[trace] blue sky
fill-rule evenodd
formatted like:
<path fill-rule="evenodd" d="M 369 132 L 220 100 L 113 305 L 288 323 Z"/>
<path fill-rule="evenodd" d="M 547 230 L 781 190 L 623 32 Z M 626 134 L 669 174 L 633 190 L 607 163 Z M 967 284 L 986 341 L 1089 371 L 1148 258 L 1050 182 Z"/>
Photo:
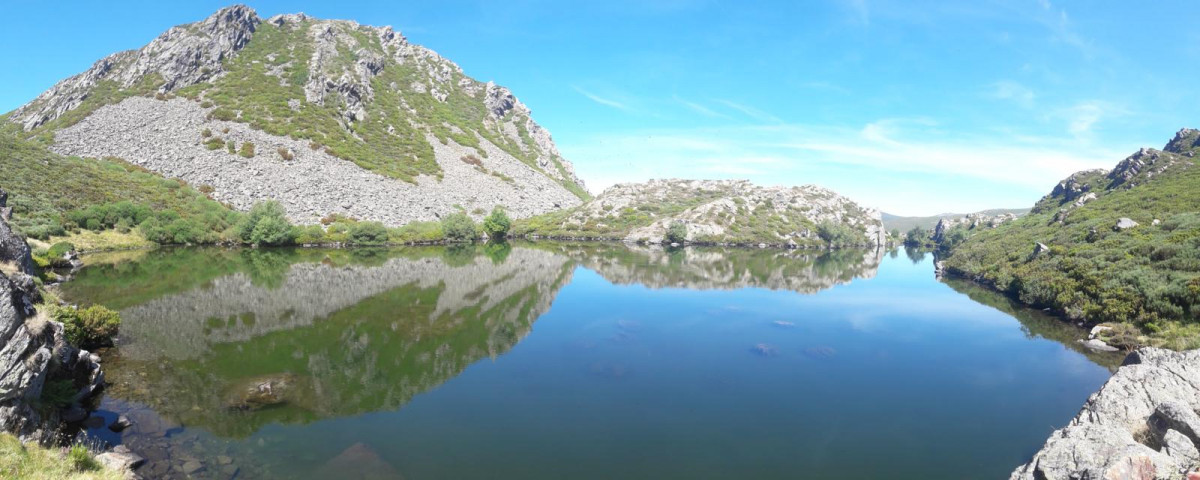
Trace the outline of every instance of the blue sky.
<path fill-rule="evenodd" d="M 819 184 L 886 211 L 911 215 L 1031 205 L 1061 178 L 1083 168 L 1109 167 L 1141 146 L 1161 147 L 1181 126 L 1199 127 L 1200 29 L 1195 29 L 1193 2 L 1064 1 L 1032 0 L 958 2 L 858 0 L 751 2 L 609 0 L 600 2 L 540 1 L 339 2 L 249 1 L 261 16 L 302 11 L 318 17 L 352 19 L 368 25 L 393 25 L 415 43 L 425 45 L 460 64 L 470 76 L 508 86 L 532 109 L 593 192 L 615 183 L 664 177 L 747 178 L 762 184 Z M 202 19 L 225 2 L 179 2 L 166 9 L 161 2 L 0 2 L 0 112 L 12 109 L 113 51 L 139 47 L 170 26 Z"/>

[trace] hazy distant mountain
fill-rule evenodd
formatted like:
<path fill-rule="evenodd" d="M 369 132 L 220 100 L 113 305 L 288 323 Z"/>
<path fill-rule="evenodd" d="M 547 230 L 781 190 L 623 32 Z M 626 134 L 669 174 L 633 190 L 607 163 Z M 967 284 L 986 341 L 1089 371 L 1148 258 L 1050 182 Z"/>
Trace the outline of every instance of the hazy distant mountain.
<path fill-rule="evenodd" d="M 987 216 L 996 216 L 1006 214 L 1023 215 L 1029 212 L 1029 208 L 1008 209 L 998 208 L 969 213 L 946 213 L 925 217 L 909 217 L 890 214 L 886 212 L 882 213 L 882 221 L 888 230 L 896 229 L 905 234 L 914 227 L 918 226 L 926 230 L 932 230 L 942 219 L 951 220 L 961 218 L 971 214 L 975 214 Z"/>

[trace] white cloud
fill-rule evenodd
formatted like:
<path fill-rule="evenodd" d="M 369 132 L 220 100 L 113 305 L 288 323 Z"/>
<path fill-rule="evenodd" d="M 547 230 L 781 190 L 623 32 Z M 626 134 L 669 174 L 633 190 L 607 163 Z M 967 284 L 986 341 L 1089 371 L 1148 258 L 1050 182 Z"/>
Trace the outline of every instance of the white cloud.
<path fill-rule="evenodd" d="M 817 184 L 834 189 L 866 205 L 901 214 L 933 214 L 944 211 L 972 211 L 985 208 L 1029 206 L 1061 179 L 1076 171 L 1114 165 L 1122 156 L 1122 150 L 1095 145 L 1087 139 L 1007 135 L 946 135 L 933 120 L 922 118 L 881 119 L 858 128 L 803 125 L 786 125 L 704 128 L 596 136 L 578 143 L 560 144 L 563 154 L 574 161 L 578 172 L 596 192 L 619 182 L 643 181 L 653 178 L 747 178 L 763 185 Z"/>
<path fill-rule="evenodd" d="M 632 111 L 632 108 L 628 105 L 619 101 L 599 96 L 587 91 L 580 87 L 574 85 L 573 89 L 587 98 L 599 104 L 626 111 Z"/>
<path fill-rule="evenodd" d="M 686 107 L 695 112 L 708 117 L 715 118 L 729 118 L 728 116 L 715 111 L 703 105 L 693 102 L 685 100 L 677 96 L 672 98 L 678 103 Z"/>

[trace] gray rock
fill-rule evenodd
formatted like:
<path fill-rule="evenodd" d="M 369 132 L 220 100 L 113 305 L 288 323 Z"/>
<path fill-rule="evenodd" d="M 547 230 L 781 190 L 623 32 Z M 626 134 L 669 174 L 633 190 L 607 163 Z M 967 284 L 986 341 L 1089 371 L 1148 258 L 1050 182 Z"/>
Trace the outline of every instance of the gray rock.
<path fill-rule="evenodd" d="M 202 471 L 206 469 L 200 461 L 192 459 L 187 461 L 182 465 L 181 469 L 185 474 L 189 475 L 193 475 Z"/>
<path fill-rule="evenodd" d="M 1096 325 L 1090 330 L 1089 335 L 1089 339 L 1093 339 L 1097 338 L 1100 333 L 1107 331 L 1111 331 L 1112 327 L 1101 325 Z"/>
<path fill-rule="evenodd" d="M 1142 435 L 1149 435 L 1149 443 L 1165 444 L 1167 429 L 1146 429 L 1152 416 L 1160 418 L 1154 422 L 1168 422 L 1172 425 L 1195 425 L 1194 410 L 1200 402 L 1200 350 L 1175 352 L 1154 348 L 1144 348 L 1129 355 L 1124 363 L 1099 391 L 1091 396 L 1076 417 L 1065 427 L 1054 432 L 1029 463 L 1017 468 L 1011 475 L 1012 480 L 1104 479 L 1121 478 L 1154 479 L 1179 478 L 1180 472 L 1193 465 L 1180 463 L 1177 458 L 1185 448 L 1174 438 L 1176 456 L 1156 451 L 1139 441 Z"/>
<path fill-rule="evenodd" d="M 1119 231 L 1124 230 L 1130 229 L 1138 226 L 1139 224 L 1131 219 L 1123 217 L 1116 222 L 1115 229 Z"/>
<path fill-rule="evenodd" d="M 145 463 L 145 459 L 142 457 L 125 449 L 125 451 L 119 452 L 115 450 L 99 454 L 95 458 L 100 464 L 108 468 L 121 472 L 129 472 Z"/>
<path fill-rule="evenodd" d="M 1089 349 L 1101 352 L 1115 352 L 1120 349 L 1109 345 L 1105 342 L 1101 340 L 1093 338 L 1088 340 L 1079 340 L 1079 342 Z"/>
<path fill-rule="evenodd" d="M 8 224 L 9 218 L 0 219 L 0 264 L 6 264 L 13 265 L 19 273 L 33 274 L 33 265 L 30 250 L 24 239 L 15 233 Z M 0 189 L 0 207 L 7 207 L 7 193 Z"/>
<path fill-rule="evenodd" d="M 1183 434 L 1175 430 L 1168 430 L 1164 435 L 1161 442 L 1162 446 L 1162 452 L 1171 457 L 1177 464 L 1187 466 L 1200 464 L 1200 454 L 1192 440 Z"/>
<path fill-rule="evenodd" d="M 120 432 L 132 426 L 132 422 L 124 415 L 119 415 L 117 419 L 112 422 L 108 427 L 111 431 L 116 432 Z"/>
<path fill-rule="evenodd" d="M 1153 434 L 1159 437 L 1164 436 L 1169 429 L 1182 433 L 1194 442 L 1200 441 L 1200 417 L 1190 407 L 1175 401 L 1166 401 L 1159 404 L 1147 422 Z"/>
<path fill-rule="evenodd" d="M 1045 253 L 1047 253 L 1051 250 L 1049 247 L 1042 243 L 1035 243 L 1035 247 L 1033 253 L 1034 257 Z"/>

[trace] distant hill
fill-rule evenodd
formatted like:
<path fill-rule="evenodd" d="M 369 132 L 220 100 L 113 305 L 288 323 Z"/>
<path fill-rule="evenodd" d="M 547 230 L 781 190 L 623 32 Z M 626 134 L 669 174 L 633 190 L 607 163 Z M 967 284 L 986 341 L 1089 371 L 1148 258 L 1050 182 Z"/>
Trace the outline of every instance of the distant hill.
<path fill-rule="evenodd" d="M 1200 187 L 1200 170 L 1196 164 L 1200 149 L 1200 130 L 1183 129 L 1161 150 L 1143 148 L 1120 162 L 1114 169 L 1082 171 L 1062 180 L 1028 215 L 969 237 L 944 259 L 946 273 L 971 278 L 1012 294 L 1028 305 L 1050 308 L 1075 321 L 1129 323 L 1174 348 L 1200 348 L 1197 322 L 1200 318 Z"/>
<path fill-rule="evenodd" d="M 644 243 L 662 243 L 673 223 L 680 225 L 688 242 L 703 243 L 822 248 L 829 246 L 878 246 L 887 243 L 879 212 L 864 207 L 832 191 L 812 185 L 793 187 L 761 187 L 744 180 L 688 180 L 670 179 L 614 185 L 583 205 L 519 221 L 514 225 L 513 234 L 566 239 L 605 239 Z"/>
<path fill-rule="evenodd" d="M 888 231 L 895 229 L 903 234 L 918 226 L 925 230 L 932 230 L 941 219 L 951 220 L 964 217 L 971 214 L 963 213 L 946 213 L 925 217 L 910 217 L 894 215 L 884 212 L 882 216 L 883 224 Z M 1029 212 L 1031 208 L 1016 208 L 1010 209 L 997 208 L 972 213 L 981 215 L 994 216 L 1005 214 L 1024 215 Z"/>

